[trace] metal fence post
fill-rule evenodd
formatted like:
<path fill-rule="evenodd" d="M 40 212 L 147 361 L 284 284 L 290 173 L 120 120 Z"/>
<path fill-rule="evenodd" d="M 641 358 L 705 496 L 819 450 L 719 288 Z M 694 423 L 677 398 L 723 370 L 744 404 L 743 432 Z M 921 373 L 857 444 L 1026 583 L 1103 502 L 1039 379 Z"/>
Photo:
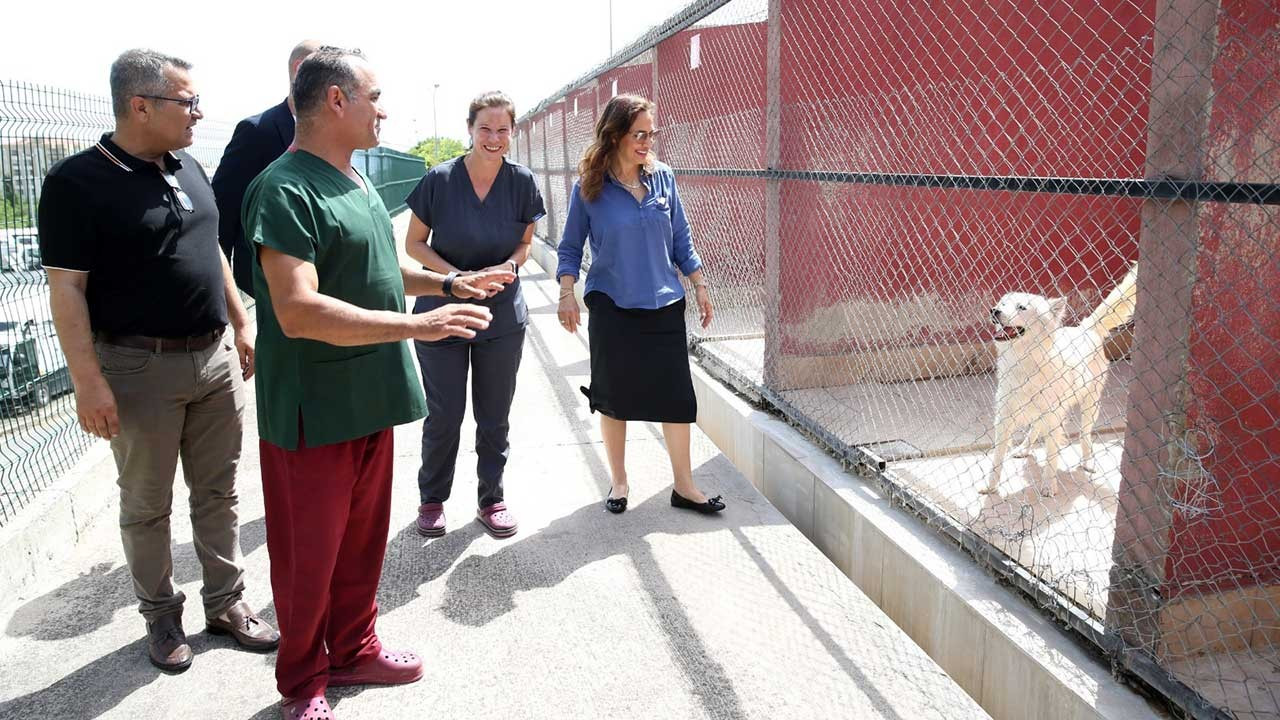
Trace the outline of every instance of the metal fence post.
<path fill-rule="evenodd" d="M 569 121 L 569 113 L 571 93 L 565 95 L 562 106 L 561 119 L 562 150 L 563 162 L 563 182 L 565 190 L 565 218 L 567 218 L 567 209 L 572 197 L 572 190 L 575 173 L 575 165 L 571 164 L 567 128 Z M 559 238 L 550 238 L 552 246 L 558 246 Z"/>
<path fill-rule="evenodd" d="M 1162 588 L 1170 540 L 1173 498 L 1178 496 L 1177 480 L 1164 470 L 1181 462 L 1179 444 L 1186 428 L 1186 389 L 1192 298 L 1200 236 L 1199 201 L 1148 199 L 1143 203 L 1132 363 L 1136 377 L 1143 379 L 1130 388 L 1118 504 L 1106 625 L 1119 633 L 1128 645 L 1154 653 L 1161 640 Z M 1219 4 L 1203 0 L 1162 0 L 1157 3 L 1145 175 L 1150 179 L 1202 180 L 1204 175 L 1202 142 L 1207 133 Z"/>
<path fill-rule="evenodd" d="M 544 167 L 539 169 L 542 174 L 544 195 L 547 214 L 546 223 L 548 234 L 554 234 L 557 227 L 557 210 L 551 190 L 550 170 L 549 169 L 550 163 L 547 148 L 547 139 L 553 103 L 548 105 L 541 119 L 543 127 L 541 134 Z"/>
<path fill-rule="evenodd" d="M 782 353 L 781 318 L 781 201 L 780 194 L 781 180 L 771 176 L 766 182 L 764 245 L 764 308 L 765 344 L 763 373 L 764 385 L 768 387 L 783 387 L 779 363 Z M 782 0 L 769 0 L 767 21 L 766 74 L 766 168 L 773 170 L 779 169 L 781 157 L 781 87 L 781 44 L 780 7 Z"/>

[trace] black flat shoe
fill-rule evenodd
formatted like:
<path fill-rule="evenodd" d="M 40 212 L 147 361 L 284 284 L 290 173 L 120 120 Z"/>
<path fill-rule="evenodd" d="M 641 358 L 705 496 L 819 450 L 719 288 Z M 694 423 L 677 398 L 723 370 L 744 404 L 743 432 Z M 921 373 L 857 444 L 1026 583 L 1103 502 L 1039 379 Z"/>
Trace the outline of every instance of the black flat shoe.
<path fill-rule="evenodd" d="M 693 510 L 705 514 L 712 514 L 724 510 L 726 506 L 719 495 L 709 498 L 704 503 L 696 503 L 680 495 L 673 489 L 671 495 L 671 505 L 677 508 Z"/>
<path fill-rule="evenodd" d="M 608 511 L 615 514 L 619 514 L 625 511 L 627 507 L 628 501 L 628 497 L 612 498 L 612 486 L 608 495 L 605 501 L 605 506 Z"/>

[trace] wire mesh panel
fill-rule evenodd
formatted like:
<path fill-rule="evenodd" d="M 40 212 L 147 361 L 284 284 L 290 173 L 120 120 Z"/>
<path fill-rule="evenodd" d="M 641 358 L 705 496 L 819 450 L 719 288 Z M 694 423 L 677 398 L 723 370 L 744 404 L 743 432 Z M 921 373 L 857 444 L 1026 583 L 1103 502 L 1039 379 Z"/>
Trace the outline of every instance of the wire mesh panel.
<path fill-rule="evenodd" d="M 41 264 L 36 214 L 45 175 L 58 160 L 89 147 L 115 126 L 109 98 L 18 82 L 0 80 L 0 253 L 0 525 L 8 521 L 42 489 L 52 483 L 78 459 L 91 441 L 78 425 L 70 378 L 50 314 L 47 278 Z M 404 208 L 403 199 L 425 171 L 421 158 L 382 148 L 358 153 L 353 162 L 367 172 L 391 212 Z M 212 178 L 232 130 L 229 124 L 204 119 L 196 125 L 196 142 L 186 149 Z"/>
<path fill-rule="evenodd" d="M 599 92 L 598 85 L 593 81 L 584 86 L 576 88 L 565 96 L 564 107 L 565 113 L 564 144 L 563 148 L 565 172 L 561 184 L 565 190 L 565 210 L 577 175 L 577 166 L 594 137 L 594 129 L 600 113 L 597 100 Z M 550 238 L 553 244 L 558 244 L 561 236 L 558 232 Z M 589 253 L 589 248 L 584 245 L 584 255 Z M 585 258 L 587 266 L 590 258 Z"/>
<path fill-rule="evenodd" d="M 576 171 L 578 164 L 594 136 L 594 129 L 599 116 L 599 105 L 597 99 L 599 91 L 598 85 L 593 82 L 583 87 L 576 88 L 567 95 L 565 101 L 566 118 L 565 153 L 571 181 L 576 179 Z"/>
<path fill-rule="evenodd" d="M 79 428 L 70 378 L 50 314 L 47 278 L 42 268 L 36 214 L 45 173 L 58 161 L 93 144 L 115 124 L 109 99 L 26 83 L 0 80 L 0 311 L 0 524 L 4 523 L 72 465 L 88 445 L 90 439 Z M 197 142 L 189 151 L 211 174 L 229 134 L 226 125 L 205 121 L 196 126 Z"/>
<path fill-rule="evenodd" d="M 545 115 L 538 113 L 528 119 L 521 125 L 522 129 L 527 129 L 530 161 L 528 167 L 540 176 L 544 204 L 548 202 L 550 194 L 549 180 L 546 172 L 547 168 L 546 137 L 547 132 Z M 539 219 L 535 225 L 535 232 L 541 237 L 552 237 L 551 228 L 548 214 Z"/>
<path fill-rule="evenodd" d="M 656 147 L 658 157 L 676 168 L 705 170 L 762 169 L 766 167 L 766 79 L 767 3 L 756 1 L 731 3 L 657 44 L 657 124 L 663 129 Z M 697 308 L 689 307 L 692 332 L 721 339 L 727 346 L 736 340 L 751 339 L 762 343 L 766 180 L 759 178 L 731 178 L 685 174 L 678 180 L 683 205 L 697 232 L 697 249 L 707 267 L 715 268 L 716 282 L 711 292 L 718 311 L 711 327 L 703 331 L 692 319 Z"/>
<path fill-rule="evenodd" d="M 600 90 L 597 96 L 598 107 L 601 111 L 613 96 L 625 94 L 639 95 L 648 98 L 653 98 L 654 77 L 653 64 L 654 50 L 648 50 L 623 65 L 605 71 L 596 79 Z"/>
<path fill-rule="evenodd" d="M 562 234 L 568 207 L 568 194 L 565 184 L 568 168 L 566 153 L 566 121 L 563 101 L 559 101 L 550 106 L 545 112 L 546 126 L 545 131 L 546 147 L 545 168 L 542 172 L 544 176 L 544 184 L 547 194 L 544 200 L 546 204 L 548 216 L 547 233 L 552 237 L 559 238 Z"/>
<path fill-rule="evenodd" d="M 1152 267 L 1152 279 L 1138 285 L 1133 361 L 1136 374 L 1127 421 L 1108 619 L 1132 643 L 1153 654 L 1181 680 L 1240 717 L 1280 716 L 1280 434 L 1280 308 L 1276 296 L 1279 226 L 1274 188 L 1280 177 L 1280 62 L 1274 50 L 1280 40 L 1280 9 L 1272 3 L 1224 2 L 1219 5 L 1175 4 L 1157 14 L 1148 159 L 1148 172 L 1228 183 L 1261 183 L 1236 197 L 1243 202 L 1149 203 L 1144 212 L 1139 278 Z M 1269 185 L 1272 200 L 1262 204 Z"/>
<path fill-rule="evenodd" d="M 1080 4 L 1068 0 L 922 3 L 818 0 L 697 1 L 545 106 L 567 112 L 564 150 L 576 160 L 591 129 L 568 108 L 632 91 L 657 100 L 658 156 L 674 167 L 718 310 L 713 327 L 690 338 L 703 363 L 819 438 L 836 455 L 866 467 L 921 516 L 938 525 L 1141 678 L 1196 716 L 1277 717 L 1280 713 L 1280 307 L 1277 301 L 1280 169 L 1280 8 L 1265 0 L 1176 0 Z"/>

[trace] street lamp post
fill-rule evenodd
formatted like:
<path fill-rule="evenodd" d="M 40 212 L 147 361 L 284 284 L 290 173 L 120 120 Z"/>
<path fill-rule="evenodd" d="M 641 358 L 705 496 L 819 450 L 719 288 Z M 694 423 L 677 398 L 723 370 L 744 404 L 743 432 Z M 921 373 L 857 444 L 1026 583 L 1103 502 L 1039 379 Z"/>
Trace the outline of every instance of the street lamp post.
<path fill-rule="evenodd" d="M 439 87 L 439 83 L 433 84 L 433 100 L 432 104 L 433 114 L 433 133 L 434 153 L 435 158 L 439 163 L 439 140 L 436 109 L 436 93 Z"/>

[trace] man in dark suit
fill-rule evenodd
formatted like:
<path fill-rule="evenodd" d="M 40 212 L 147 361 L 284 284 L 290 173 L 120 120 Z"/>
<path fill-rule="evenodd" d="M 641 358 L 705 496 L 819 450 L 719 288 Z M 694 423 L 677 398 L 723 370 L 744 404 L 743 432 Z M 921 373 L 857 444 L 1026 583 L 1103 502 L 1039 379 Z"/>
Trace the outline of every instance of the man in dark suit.
<path fill-rule="evenodd" d="M 253 296 L 252 251 L 245 240 L 241 222 L 241 206 L 246 188 L 256 176 L 287 149 L 294 139 L 295 123 L 292 99 L 287 97 L 283 102 L 259 114 L 240 121 L 236 127 L 212 180 L 219 213 L 219 240 L 224 253 L 231 262 L 235 283 L 246 295 Z M 322 45 L 318 41 L 304 40 L 292 50 L 289 57 L 289 80 L 291 84 L 301 62 Z"/>

